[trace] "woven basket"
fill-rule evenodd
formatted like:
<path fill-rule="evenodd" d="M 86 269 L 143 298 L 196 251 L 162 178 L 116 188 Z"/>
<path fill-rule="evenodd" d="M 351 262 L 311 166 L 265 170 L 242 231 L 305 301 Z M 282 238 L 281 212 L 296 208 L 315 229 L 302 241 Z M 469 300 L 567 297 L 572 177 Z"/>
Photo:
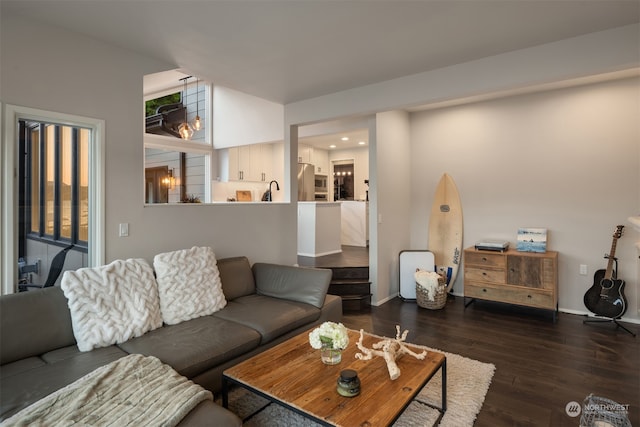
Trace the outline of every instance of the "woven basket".
<path fill-rule="evenodd" d="M 427 292 L 423 287 L 416 283 L 416 299 L 417 305 L 423 308 L 432 309 L 432 310 L 441 309 L 445 306 L 447 298 L 447 294 L 446 285 L 442 276 L 439 276 L 438 281 L 439 284 L 436 291 L 436 294 L 433 301 L 429 300 Z"/>

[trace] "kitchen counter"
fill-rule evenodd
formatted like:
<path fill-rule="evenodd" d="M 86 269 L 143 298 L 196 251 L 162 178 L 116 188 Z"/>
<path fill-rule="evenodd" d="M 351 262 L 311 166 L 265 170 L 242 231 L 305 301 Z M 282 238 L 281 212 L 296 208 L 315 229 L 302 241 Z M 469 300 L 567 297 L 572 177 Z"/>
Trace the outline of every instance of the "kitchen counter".
<path fill-rule="evenodd" d="M 318 202 L 310 201 L 308 202 L 298 202 L 298 255 L 303 256 L 316 257 L 341 252 L 341 203 L 333 202 Z"/>
<path fill-rule="evenodd" d="M 368 214 L 368 202 L 364 201 L 341 201 L 341 244 L 344 245 L 364 247 L 368 246 L 369 225 Z"/>

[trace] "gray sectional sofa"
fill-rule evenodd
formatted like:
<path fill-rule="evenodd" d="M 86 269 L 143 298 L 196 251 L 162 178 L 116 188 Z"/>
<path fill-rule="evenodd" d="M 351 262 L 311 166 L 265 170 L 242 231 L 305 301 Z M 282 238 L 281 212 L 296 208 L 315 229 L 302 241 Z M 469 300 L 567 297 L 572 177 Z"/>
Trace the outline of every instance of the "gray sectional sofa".
<path fill-rule="evenodd" d="M 221 374 L 224 369 L 325 321 L 340 321 L 342 316 L 341 297 L 326 294 L 332 271 L 262 263 L 251 265 L 246 257 L 237 257 L 217 260 L 222 287 L 227 303 L 223 309 L 213 314 L 196 318 L 174 325 L 166 325 L 120 344 L 81 352 L 76 345 L 67 298 L 59 287 L 7 295 L 0 297 L 0 421 L 45 396 L 71 383 L 97 368 L 132 353 L 154 356 L 174 368 L 177 372 L 214 393 L 221 390 Z M 210 400 L 201 403 L 184 418 L 180 425 L 238 426 L 242 423 L 235 415 Z"/>

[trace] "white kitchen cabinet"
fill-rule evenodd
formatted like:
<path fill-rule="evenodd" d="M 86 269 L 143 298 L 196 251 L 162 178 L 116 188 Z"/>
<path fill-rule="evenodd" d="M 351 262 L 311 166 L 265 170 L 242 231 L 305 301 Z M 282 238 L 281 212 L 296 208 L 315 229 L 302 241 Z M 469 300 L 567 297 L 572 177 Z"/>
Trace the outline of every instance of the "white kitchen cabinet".
<path fill-rule="evenodd" d="M 251 145 L 251 167 L 250 165 L 251 173 L 251 177 L 253 181 L 259 181 L 263 182 L 271 180 L 273 175 L 273 144 L 257 144 L 255 145 Z"/>
<path fill-rule="evenodd" d="M 298 147 L 298 163 L 308 163 L 313 164 L 312 159 L 313 147 L 310 146 L 305 144 L 299 144 Z"/>
<path fill-rule="evenodd" d="M 238 166 L 238 152 L 237 147 L 232 147 L 218 150 L 218 157 L 219 179 L 224 182 L 239 180 L 240 176 Z"/>
<path fill-rule="evenodd" d="M 328 151 L 323 149 L 315 148 L 315 146 L 312 150 L 312 156 L 311 154 L 312 159 L 311 163 L 315 165 L 315 173 L 321 175 L 329 175 L 329 166 Z"/>
<path fill-rule="evenodd" d="M 238 172 L 237 176 L 239 180 L 248 181 L 253 181 L 251 173 L 251 154 L 252 150 L 250 145 L 244 145 L 236 148 L 237 152 L 238 167 L 237 168 Z"/>
<path fill-rule="evenodd" d="M 328 175 L 329 169 L 328 151 L 304 144 L 299 144 L 298 149 L 298 163 L 309 163 L 314 165 L 314 170 L 315 174 Z"/>
<path fill-rule="evenodd" d="M 219 161 L 221 181 L 240 181 L 263 182 L 270 180 L 273 173 L 273 148 L 271 144 L 255 144 L 236 147 L 232 147 L 220 150 Z"/>

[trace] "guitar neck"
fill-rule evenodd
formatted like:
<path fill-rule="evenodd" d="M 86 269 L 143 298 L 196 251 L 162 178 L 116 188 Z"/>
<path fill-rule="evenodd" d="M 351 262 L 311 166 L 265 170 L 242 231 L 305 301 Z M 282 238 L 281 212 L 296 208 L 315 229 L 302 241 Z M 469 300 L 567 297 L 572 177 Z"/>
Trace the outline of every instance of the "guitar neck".
<path fill-rule="evenodd" d="M 609 280 L 612 278 L 613 274 L 613 266 L 615 257 L 615 253 L 617 244 L 617 237 L 614 237 L 612 243 L 611 249 L 607 258 L 608 258 L 608 262 L 604 278 Z"/>

